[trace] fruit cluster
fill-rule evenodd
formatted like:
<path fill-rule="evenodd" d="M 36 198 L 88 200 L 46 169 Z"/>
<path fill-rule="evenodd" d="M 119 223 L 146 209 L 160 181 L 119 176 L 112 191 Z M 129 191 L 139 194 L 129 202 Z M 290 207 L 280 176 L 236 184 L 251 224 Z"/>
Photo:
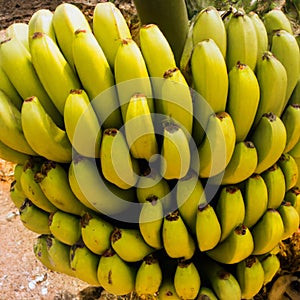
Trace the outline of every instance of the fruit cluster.
<path fill-rule="evenodd" d="M 299 230 L 300 192 L 298 176 L 300 161 L 300 60 L 299 47 L 288 20 L 281 10 L 274 9 L 261 18 L 255 13 L 246 14 L 240 10 L 222 13 L 211 7 L 202 10 L 191 23 L 181 63 L 177 66 L 170 45 L 157 25 L 151 24 L 140 27 L 137 45 L 122 14 L 111 2 L 97 3 L 94 11 L 92 29 L 78 7 L 66 3 L 58 6 L 54 12 L 39 9 L 27 24 L 17 23 L 8 27 L 0 46 L 0 157 L 15 163 L 15 179 L 11 187 L 11 199 L 20 210 L 20 217 L 25 227 L 39 234 L 34 245 L 35 256 L 49 269 L 79 278 L 92 285 L 99 286 L 116 295 L 123 295 L 135 291 L 140 297 L 151 296 L 161 299 L 252 299 L 279 271 L 278 244 Z"/>

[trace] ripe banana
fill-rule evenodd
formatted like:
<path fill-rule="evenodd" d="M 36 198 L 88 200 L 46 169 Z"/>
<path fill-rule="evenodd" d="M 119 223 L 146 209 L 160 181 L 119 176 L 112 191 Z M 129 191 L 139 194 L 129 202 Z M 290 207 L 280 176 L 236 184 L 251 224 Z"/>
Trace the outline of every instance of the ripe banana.
<path fill-rule="evenodd" d="M 295 145 L 289 152 L 289 154 L 293 156 L 296 159 L 300 158 L 300 137 L 299 139 Z"/>
<path fill-rule="evenodd" d="M 287 153 L 283 153 L 285 154 L 282 154 L 278 161 L 278 164 L 284 175 L 285 181 L 285 186 L 286 192 L 295 186 L 296 186 L 298 179 L 298 173 L 299 173 L 297 164 L 295 160 L 292 156 Z"/>
<path fill-rule="evenodd" d="M 258 81 L 253 70 L 249 66 L 244 64 L 239 61 L 229 72 L 229 90 L 227 102 L 227 106 L 226 110 L 232 118 L 235 127 L 236 133 L 236 141 L 240 142 L 245 140 L 249 132 L 254 121 L 257 110 L 259 104 L 260 94 L 260 90 L 259 86 Z M 246 98 L 245 95 L 249 95 Z"/>
<path fill-rule="evenodd" d="M 300 217 L 300 189 L 299 187 L 295 187 L 286 192 L 284 200 L 286 202 L 290 202 L 297 211 Z"/>
<path fill-rule="evenodd" d="M 217 300 L 216 296 L 213 291 L 209 288 L 204 286 L 201 286 L 198 296 L 197 300 Z"/>
<path fill-rule="evenodd" d="M 10 186 L 10 190 L 9 194 L 12 201 L 17 208 L 20 209 L 20 208 L 23 204 L 26 199 L 26 197 L 23 191 L 18 187 L 17 182 L 15 179 L 11 184 Z"/>
<path fill-rule="evenodd" d="M 274 165 L 261 174 L 262 177 L 267 187 L 268 195 L 268 208 L 272 208 L 277 209 L 280 205 L 284 198 L 286 189 L 285 186 L 285 178 L 283 173 L 281 169 L 278 164 L 274 164 Z"/>
<path fill-rule="evenodd" d="M 251 299 L 258 294 L 264 283 L 264 270 L 260 262 L 256 256 L 250 256 L 236 265 L 236 269 L 237 279 L 241 288 L 242 296 L 243 299 Z"/>
<path fill-rule="evenodd" d="M 300 79 L 299 79 L 296 85 L 290 98 L 288 103 L 291 104 L 300 104 L 300 99 L 299 101 L 300 93 Z"/>
<path fill-rule="evenodd" d="M 218 197 L 215 210 L 219 221 L 221 226 L 221 237 L 220 241 L 224 241 L 230 234 L 234 228 L 243 222 L 245 215 L 245 207 L 242 194 L 240 189 L 236 186 L 224 186 L 221 190 L 219 197 Z"/>
<path fill-rule="evenodd" d="M 31 48 L 32 62 L 35 69 L 40 80 L 51 99 L 61 114 L 63 115 L 65 102 L 71 89 L 80 89 L 81 84 L 77 76 L 70 66 L 57 45 L 49 36 L 41 32 L 36 32 L 32 37 Z"/>
<path fill-rule="evenodd" d="M 245 180 L 251 176 L 254 172 L 256 168 L 258 158 L 256 149 L 254 145 L 251 141 L 242 141 L 236 143 L 232 156 L 228 164 L 225 169 L 224 174 L 222 178 L 222 184 L 236 184 L 241 182 Z"/>
<path fill-rule="evenodd" d="M 264 272 L 264 285 L 265 285 L 270 282 L 271 282 L 274 277 L 279 270 L 280 268 L 280 262 L 278 256 L 273 254 L 269 254 L 271 255 L 268 255 L 262 259 L 261 264 L 263 268 Z"/>
<path fill-rule="evenodd" d="M 96 115 L 91 105 L 88 97 L 85 91 L 81 89 L 74 89 L 76 90 L 71 90 L 65 102 L 64 111 L 64 119 L 66 132 L 71 143 L 76 152 L 81 155 L 89 157 L 99 157 L 101 135 L 102 131 Z"/>
<path fill-rule="evenodd" d="M 230 70 L 235 66 L 238 61 L 240 61 L 247 65 L 253 70 L 255 69 L 256 65 L 258 49 L 256 31 L 252 21 L 249 16 L 245 14 L 242 10 L 237 10 L 239 11 L 234 12 L 227 25 L 227 48 L 226 61 L 228 70 Z"/>
<path fill-rule="evenodd" d="M 267 209 L 268 201 L 268 191 L 265 182 L 262 177 L 258 174 L 254 174 L 245 180 L 242 188 L 242 192 L 245 208 L 245 217 L 242 223 L 249 228 L 256 224 L 257 222 L 263 215 Z"/>
<path fill-rule="evenodd" d="M 259 174 L 266 170 L 274 164 L 279 158 L 283 152 L 286 142 L 286 132 L 285 127 L 283 123 L 280 118 L 273 113 L 269 113 L 263 114 L 258 124 L 254 129 L 249 138 L 254 144 L 256 148 L 258 156 L 258 163 L 255 172 Z"/>
<path fill-rule="evenodd" d="M 0 157 L 5 160 L 13 163 L 20 164 L 24 164 L 30 157 L 30 156 L 26 154 L 15 150 L 9 147 L 0 140 Z"/>
<path fill-rule="evenodd" d="M 135 283 L 136 271 L 134 267 L 130 265 L 120 258 L 114 250 L 108 249 L 100 258 L 97 272 L 100 285 L 108 292 L 117 295 L 124 295 L 129 293 L 133 291 L 135 287 Z"/>
<path fill-rule="evenodd" d="M 253 255 L 258 255 L 265 254 L 273 249 L 278 243 L 281 239 L 283 235 L 284 231 L 284 227 L 283 222 L 280 215 L 278 211 L 272 208 L 269 208 L 257 223 L 252 227 L 251 231 L 253 238 L 254 242 L 254 246 Z"/>
<path fill-rule="evenodd" d="M 59 128 L 51 117 L 47 114 L 38 98 L 33 96 L 24 100 L 21 112 L 21 120 L 25 138 L 26 138 L 32 149 L 41 156 L 54 161 L 65 163 L 70 162 L 72 158 L 72 147 L 65 131 Z"/>
<path fill-rule="evenodd" d="M 131 38 L 131 34 L 126 22 L 126 21 L 121 12 L 113 3 L 107 2 L 109 3 L 103 2 L 105 3 L 98 3 L 94 9 L 93 18 L 93 30 L 94 34 L 106 57 L 112 69 L 114 68 L 114 64 L 115 58 L 118 48 L 121 43 L 123 39 Z"/>
<path fill-rule="evenodd" d="M 18 23 L 14 23 L 10 25 L 6 28 L 6 34 L 10 37 L 15 38 L 20 41 L 27 51 L 29 51 L 29 44 L 28 40 L 29 28 L 27 23 L 20 22 Z"/>
<path fill-rule="evenodd" d="M 189 233 L 187 228 L 180 215 L 178 210 L 177 210 L 165 216 L 163 222 L 162 235 L 164 248 L 168 255 L 172 258 L 179 258 L 190 259 L 194 254 L 196 247 L 193 237 Z"/>
<path fill-rule="evenodd" d="M 197 210 L 196 221 L 196 236 L 199 250 L 203 252 L 212 249 L 217 246 L 220 240 L 221 236 L 221 227 L 218 219 L 214 209 L 209 203 L 205 205 L 199 205 Z"/>

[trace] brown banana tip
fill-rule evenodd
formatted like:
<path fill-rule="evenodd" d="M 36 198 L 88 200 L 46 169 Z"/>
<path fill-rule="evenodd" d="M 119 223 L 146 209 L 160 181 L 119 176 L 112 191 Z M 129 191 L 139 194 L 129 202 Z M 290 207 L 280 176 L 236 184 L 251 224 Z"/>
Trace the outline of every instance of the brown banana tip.
<path fill-rule="evenodd" d="M 166 79 L 172 77 L 173 73 L 174 73 L 179 70 L 178 67 L 174 67 L 176 68 L 172 68 L 168 70 L 163 74 L 163 78 Z"/>
<path fill-rule="evenodd" d="M 121 240 L 122 234 L 122 233 L 121 229 L 117 228 L 116 227 L 112 233 L 111 238 L 111 242 L 114 243 L 118 241 L 120 238 Z"/>
<path fill-rule="evenodd" d="M 293 187 L 291 190 L 291 192 L 297 196 L 300 194 L 300 188 L 298 187 Z"/>
<path fill-rule="evenodd" d="M 109 129 L 105 129 L 104 134 L 109 136 L 113 136 L 113 137 L 117 135 L 118 131 L 118 129 L 114 128 L 107 128 Z"/>
<path fill-rule="evenodd" d="M 158 196 L 154 195 L 152 195 L 148 197 L 147 196 L 146 201 L 149 202 L 154 206 L 156 205 L 158 200 L 159 200 Z"/>
<path fill-rule="evenodd" d="M 75 35 L 77 35 L 81 33 L 86 33 L 87 32 L 86 29 L 79 29 L 75 30 Z"/>
<path fill-rule="evenodd" d="M 243 70 L 248 67 L 247 66 L 247 65 L 243 63 L 242 63 L 239 61 L 238 60 L 236 67 L 238 68 L 236 69 Z"/>
<path fill-rule="evenodd" d="M 33 100 L 37 97 L 34 96 L 32 96 L 27 98 L 23 101 L 26 102 L 30 102 L 35 101 Z"/>
<path fill-rule="evenodd" d="M 204 203 L 200 204 L 198 207 L 198 211 L 201 212 L 209 208 L 209 204 L 207 203 L 202 204 Z"/>
<path fill-rule="evenodd" d="M 107 249 L 102 255 L 104 257 L 111 257 L 115 255 L 117 253 L 111 248 Z"/>
<path fill-rule="evenodd" d="M 43 32 L 36 32 L 32 35 L 32 39 L 36 39 L 41 38 L 45 35 Z"/>
<path fill-rule="evenodd" d="M 0 40 L 0 45 L 4 44 L 12 40 L 12 39 L 13 38 L 9 37 L 5 39 L 1 41 Z"/>
<path fill-rule="evenodd" d="M 255 148 L 254 143 L 250 141 L 245 141 L 244 143 L 247 148 L 252 148 L 250 149 Z"/>
<path fill-rule="evenodd" d="M 264 116 L 261 117 L 265 117 L 271 122 L 272 122 L 276 121 L 277 117 L 276 116 L 273 112 L 269 112 L 262 115 Z"/>
<path fill-rule="evenodd" d="M 238 226 L 235 228 L 235 233 L 239 235 L 245 235 L 247 233 L 247 229 L 249 229 L 244 225 L 242 224 Z"/>
<path fill-rule="evenodd" d="M 166 216 L 166 220 L 171 221 L 177 221 L 179 218 L 179 212 L 180 211 L 176 210 L 175 211 L 170 213 Z"/>
<path fill-rule="evenodd" d="M 231 194 L 233 194 L 237 192 L 238 190 L 239 192 L 239 188 L 236 186 L 229 186 L 227 187 L 226 188 L 226 192 L 227 192 Z"/>
<path fill-rule="evenodd" d="M 82 217 L 80 221 L 80 224 L 82 228 L 86 228 L 86 226 L 88 226 L 91 219 L 93 219 L 92 215 L 89 213 L 85 213 Z"/>
<path fill-rule="evenodd" d="M 247 268 L 251 268 L 257 261 L 257 258 L 254 256 L 249 256 L 249 257 L 245 259 L 245 263 Z"/>
<path fill-rule="evenodd" d="M 155 24 L 151 23 L 149 24 L 142 25 L 142 28 L 146 29 L 158 26 Z"/>
<path fill-rule="evenodd" d="M 217 275 L 218 275 L 219 278 L 223 280 L 228 280 L 230 278 L 231 274 L 228 272 L 224 270 L 220 270 Z"/>
<path fill-rule="evenodd" d="M 81 89 L 71 89 L 70 92 L 70 94 L 76 94 L 74 95 L 78 94 L 82 94 L 83 92 L 83 90 Z"/>

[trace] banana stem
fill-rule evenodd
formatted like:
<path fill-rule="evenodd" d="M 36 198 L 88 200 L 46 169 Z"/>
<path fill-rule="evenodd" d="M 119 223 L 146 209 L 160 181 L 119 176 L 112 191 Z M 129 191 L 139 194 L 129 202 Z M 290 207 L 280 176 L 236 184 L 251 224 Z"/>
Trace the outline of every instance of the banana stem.
<path fill-rule="evenodd" d="M 163 33 L 167 39 L 173 51 L 177 64 L 179 65 L 189 27 L 189 22 L 187 10 L 185 0 L 134 0 L 138 15 L 142 24 L 142 25 L 147 24 L 153 23 L 159 26 L 160 29 Z"/>

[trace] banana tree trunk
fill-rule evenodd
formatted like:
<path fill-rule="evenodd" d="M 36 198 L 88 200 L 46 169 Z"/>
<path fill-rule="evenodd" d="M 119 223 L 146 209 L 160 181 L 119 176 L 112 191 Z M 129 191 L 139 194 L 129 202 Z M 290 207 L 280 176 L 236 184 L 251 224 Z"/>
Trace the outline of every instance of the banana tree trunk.
<path fill-rule="evenodd" d="M 159 27 L 167 39 L 173 51 L 177 64 L 179 65 L 180 60 L 183 49 L 188 31 L 189 26 L 189 22 L 187 10 L 185 0 L 134 0 L 138 15 L 142 24 L 146 24 L 153 23 L 159 26 Z"/>

